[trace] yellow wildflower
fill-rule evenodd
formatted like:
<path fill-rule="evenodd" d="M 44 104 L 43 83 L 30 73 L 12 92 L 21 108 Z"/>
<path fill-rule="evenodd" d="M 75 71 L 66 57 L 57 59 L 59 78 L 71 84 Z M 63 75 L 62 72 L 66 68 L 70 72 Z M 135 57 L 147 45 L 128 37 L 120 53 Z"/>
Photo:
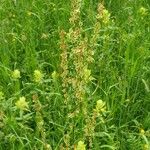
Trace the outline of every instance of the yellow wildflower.
<path fill-rule="evenodd" d="M 88 69 L 84 69 L 84 72 L 85 80 L 88 80 L 91 74 L 91 70 Z"/>
<path fill-rule="evenodd" d="M 109 14 L 108 10 L 104 9 L 103 12 L 103 16 L 102 17 L 104 25 L 105 24 L 109 23 L 110 17 L 110 12 Z"/>
<path fill-rule="evenodd" d="M 36 70 L 34 72 L 34 81 L 36 82 L 40 82 L 42 80 L 43 76 L 44 75 L 40 72 L 42 71 Z"/>
<path fill-rule="evenodd" d="M 139 13 L 144 16 L 147 15 L 147 9 L 143 7 L 142 6 L 139 10 Z"/>
<path fill-rule="evenodd" d="M 83 141 L 79 141 L 77 145 L 77 149 L 75 150 L 86 150 L 86 146 Z"/>
<path fill-rule="evenodd" d="M 105 112 L 106 110 L 106 103 L 101 100 L 98 100 L 96 106 L 96 110 L 95 108 L 96 112 Z"/>
<path fill-rule="evenodd" d="M 27 14 L 29 16 L 33 15 L 32 14 L 32 12 L 28 11 Z"/>
<path fill-rule="evenodd" d="M 140 134 L 143 135 L 145 134 L 145 130 L 141 128 L 140 130 Z"/>
<path fill-rule="evenodd" d="M 26 103 L 26 98 L 24 97 L 20 97 L 19 99 L 15 104 L 18 109 L 23 110 L 27 110 L 28 108 L 29 107 L 27 101 Z"/>
<path fill-rule="evenodd" d="M 45 146 L 46 150 L 51 150 L 51 148 L 50 144 L 46 144 Z"/>
<path fill-rule="evenodd" d="M 15 79 L 21 78 L 20 73 L 21 72 L 17 69 L 15 69 L 12 73 L 12 78 Z"/>
<path fill-rule="evenodd" d="M 149 145 L 147 144 L 144 145 L 144 150 L 148 150 L 149 149 Z"/>
<path fill-rule="evenodd" d="M 87 82 L 94 80 L 94 79 L 91 75 L 91 70 L 86 68 L 84 70 L 84 80 Z"/>
<path fill-rule="evenodd" d="M 100 19 L 104 24 L 108 24 L 110 21 L 110 14 L 108 10 L 106 9 L 105 8 L 101 3 L 98 8 L 99 15 L 98 13 L 97 19 Z"/>
<path fill-rule="evenodd" d="M 58 73 L 55 71 L 53 71 L 51 75 L 53 80 L 56 80 L 58 76 Z"/>

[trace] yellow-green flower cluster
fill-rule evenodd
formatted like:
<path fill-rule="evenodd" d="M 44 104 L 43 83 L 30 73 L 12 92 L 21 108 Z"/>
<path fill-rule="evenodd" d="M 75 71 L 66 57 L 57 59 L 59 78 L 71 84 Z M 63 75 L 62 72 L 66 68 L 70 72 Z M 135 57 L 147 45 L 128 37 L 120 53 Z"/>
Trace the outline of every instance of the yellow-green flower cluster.
<path fill-rule="evenodd" d="M 24 97 L 20 97 L 19 99 L 15 104 L 18 109 L 23 110 L 27 110 L 29 107 L 27 101 L 26 103 L 26 98 Z"/>
<path fill-rule="evenodd" d="M 104 24 L 108 24 L 110 19 L 110 12 L 109 14 L 108 10 L 104 9 L 103 11 L 103 15 L 102 16 L 103 22 Z"/>
<path fill-rule="evenodd" d="M 55 71 L 53 71 L 51 75 L 53 80 L 55 80 L 53 81 L 57 80 L 58 76 L 58 73 Z"/>
<path fill-rule="evenodd" d="M 15 69 L 12 73 L 12 77 L 13 79 L 17 79 L 21 78 L 20 73 L 21 72 L 17 69 Z"/>
<path fill-rule="evenodd" d="M 86 68 L 85 68 L 83 74 L 84 72 L 84 78 L 85 82 L 88 82 L 94 79 L 91 75 L 91 70 Z"/>
<path fill-rule="evenodd" d="M 108 10 L 106 9 L 105 8 L 101 2 L 98 7 L 98 12 L 97 19 L 98 19 L 104 23 L 104 24 L 108 24 L 110 21 L 110 14 Z"/>
<path fill-rule="evenodd" d="M 48 150 L 52 150 L 51 145 L 49 144 L 45 144 L 45 149 Z"/>
<path fill-rule="evenodd" d="M 75 150 L 86 150 L 86 146 L 83 141 L 79 141 L 77 145 L 77 149 Z"/>
<path fill-rule="evenodd" d="M 145 144 L 143 148 L 143 150 L 149 150 L 149 148 L 150 148 L 148 144 Z"/>
<path fill-rule="evenodd" d="M 106 110 L 106 103 L 101 100 L 98 100 L 96 106 L 95 111 L 98 113 L 107 111 Z"/>
<path fill-rule="evenodd" d="M 146 8 L 142 7 L 139 9 L 139 13 L 143 16 L 146 16 L 147 14 L 148 13 Z"/>
<path fill-rule="evenodd" d="M 35 70 L 34 73 L 34 81 L 38 83 L 42 81 L 43 75 L 40 70 Z"/>
<path fill-rule="evenodd" d="M 140 134 L 143 135 L 145 134 L 145 131 L 142 127 L 140 130 Z"/>
<path fill-rule="evenodd" d="M 32 14 L 31 10 L 30 12 L 29 10 L 27 13 L 28 16 L 31 16 Z"/>

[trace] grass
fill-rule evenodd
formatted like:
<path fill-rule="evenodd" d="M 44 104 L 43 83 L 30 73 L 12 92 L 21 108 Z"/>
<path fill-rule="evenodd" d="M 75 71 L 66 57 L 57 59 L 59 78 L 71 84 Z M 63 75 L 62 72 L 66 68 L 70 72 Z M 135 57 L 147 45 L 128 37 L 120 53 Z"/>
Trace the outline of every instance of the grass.
<path fill-rule="evenodd" d="M 77 0 L 69 1 L 47 0 L 43 1 L 39 0 L 22 1 L 12 0 L 0 0 L 0 64 L 0 150 L 72 150 L 149 150 L 150 148 L 150 47 L 150 2 L 146 0 L 127 1 L 123 0 L 111 0 L 100 2 L 98 0 L 90 1 L 86 0 L 82 1 Z"/>

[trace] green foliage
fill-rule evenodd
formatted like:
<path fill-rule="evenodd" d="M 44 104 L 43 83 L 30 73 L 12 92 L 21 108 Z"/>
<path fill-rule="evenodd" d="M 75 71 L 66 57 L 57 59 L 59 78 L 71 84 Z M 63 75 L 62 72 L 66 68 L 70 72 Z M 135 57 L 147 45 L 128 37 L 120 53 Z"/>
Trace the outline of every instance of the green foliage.
<path fill-rule="evenodd" d="M 132 0 L 128 1 L 122 0 L 96 0 L 90 1 L 70 0 L 30 0 L 26 1 L 20 0 L 0 0 L 0 150 L 72 150 L 130 150 L 150 150 L 150 47 L 150 4 L 149 0 Z M 85 52 L 78 53 L 79 47 Z M 65 33 L 63 39 L 61 33 Z M 74 2 L 79 2 L 76 6 Z M 76 20 L 71 22 L 71 18 Z M 62 46 L 66 46 L 63 51 Z M 66 52 L 67 59 L 64 58 Z"/>

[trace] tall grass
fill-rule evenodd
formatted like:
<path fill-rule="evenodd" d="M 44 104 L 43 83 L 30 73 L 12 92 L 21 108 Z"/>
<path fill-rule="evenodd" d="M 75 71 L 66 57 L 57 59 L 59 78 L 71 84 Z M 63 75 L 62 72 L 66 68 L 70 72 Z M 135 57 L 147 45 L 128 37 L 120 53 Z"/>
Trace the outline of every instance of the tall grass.
<path fill-rule="evenodd" d="M 0 3 L 0 149 L 3 150 L 35 150 L 101 150 L 150 150 L 150 41 L 150 2 L 147 0 L 128 1 L 122 0 L 95 1 L 81 0 L 44 1 L 38 0 L 22 1 L 12 0 L 1 0 Z"/>

